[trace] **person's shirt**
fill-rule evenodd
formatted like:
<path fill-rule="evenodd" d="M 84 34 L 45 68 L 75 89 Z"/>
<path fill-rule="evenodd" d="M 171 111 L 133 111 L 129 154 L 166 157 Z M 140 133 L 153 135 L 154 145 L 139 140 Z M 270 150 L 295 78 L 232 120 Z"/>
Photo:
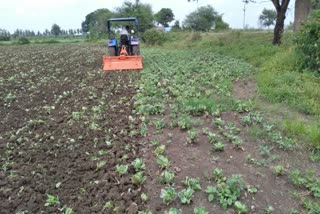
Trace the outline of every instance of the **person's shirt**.
<path fill-rule="evenodd" d="M 128 37 L 128 41 L 130 39 L 130 35 L 126 29 L 122 29 L 120 33 L 120 35 L 126 35 Z"/>

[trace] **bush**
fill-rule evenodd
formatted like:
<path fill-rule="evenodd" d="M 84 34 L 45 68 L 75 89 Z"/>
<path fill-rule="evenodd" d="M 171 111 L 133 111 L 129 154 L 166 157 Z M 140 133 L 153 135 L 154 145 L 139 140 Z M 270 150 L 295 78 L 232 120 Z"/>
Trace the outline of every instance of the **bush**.
<path fill-rule="evenodd" d="M 165 37 L 164 33 L 159 31 L 155 29 L 149 29 L 151 30 L 147 30 L 144 34 L 144 40 L 147 45 L 162 45 L 163 41 L 164 43 Z"/>
<path fill-rule="evenodd" d="M 0 41 L 10 41 L 10 36 L 4 35 L 0 35 Z"/>
<path fill-rule="evenodd" d="M 297 47 L 296 46 L 296 51 L 300 57 L 302 61 L 302 65 L 304 68 L 308 68 L 312 70 L 314 70 L 320 73 L 320 10 L 315 10 L 317 11 L 312 12 L 308 19 L 301 27 L 295 40 Z"/>
<path fill-rule="evenodd" d="M 28 44 L 31 42 L 25 37 L 20 37 L 22 38 L 19 38 L 17 43 L 21 45 Z"/>

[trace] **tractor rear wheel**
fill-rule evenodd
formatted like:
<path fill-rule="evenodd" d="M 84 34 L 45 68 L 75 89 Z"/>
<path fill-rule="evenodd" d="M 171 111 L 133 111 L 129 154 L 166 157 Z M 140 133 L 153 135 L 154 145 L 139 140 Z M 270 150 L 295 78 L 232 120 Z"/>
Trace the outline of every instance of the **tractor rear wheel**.
<path fill-rule="evenodd" d="M 116 48 L 114 47 L 108 47 L 108 56 L 116 56 Z"/>
<path fill-rule="evenodd" d="M 134 45 L 136 46 L 132 46 L 132 55 L 140 55 L 140 46 L 138 45 Z"/>

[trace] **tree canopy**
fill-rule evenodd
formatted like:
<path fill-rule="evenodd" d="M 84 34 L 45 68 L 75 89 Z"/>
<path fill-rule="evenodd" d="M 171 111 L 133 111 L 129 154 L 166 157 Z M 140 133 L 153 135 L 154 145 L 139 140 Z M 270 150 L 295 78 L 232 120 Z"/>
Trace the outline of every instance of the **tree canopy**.
<path fill-rule="evenodd" d="M 219 16 L 218 12 L 211 6 L 209 5 L 201 7 L 200 7 L 195 11 L 186 16 L 186 18 L 184 21 L 184 26 L 186 27 L 190 27 L 194 30 L 199 31 L 209 31 L 213 26 L 215 22 L 215 19 Z"/>
<path fill-rule="evenodd" d="M 259 22 L 264 26 L 269 28 L 270 26 L 274 25 L 275 21 L 276 21 L 277 13 L 275 10 L 269 9 L 264 8 L 261 15 L 259 17 Z"/>
<path fill-rule="evenodd" d="M 125 1 L 121 7 L 116 8 L 115 13 L 116 17 L 137 17 L 139 21 L 140 25 L 139 30 L 143 32 L 153 27 L 153 23 L 154 19 L 153 13 L 151 5 L 147 4 L 140 3 L 138 0 L 135 1 L 137 2 L 133 3 L 129 1 Z"/>
<path fill-rule="evenodd" d="M 55 36 L 57 36 L 61 33 L 61 29 L 59 25 L 55 24 L 53 24 L 51 30 L 51 34 Z"/>
<path fill-rule="evenodd" d="M 157 22 L 165 27 L 168 27 L 170 22 L 172 22 L 174 20 L 174 16 L 173 11 L 169 8 L 162 8 L 159 12 L 155 14 L 155 18 L 156 22 Z"/>

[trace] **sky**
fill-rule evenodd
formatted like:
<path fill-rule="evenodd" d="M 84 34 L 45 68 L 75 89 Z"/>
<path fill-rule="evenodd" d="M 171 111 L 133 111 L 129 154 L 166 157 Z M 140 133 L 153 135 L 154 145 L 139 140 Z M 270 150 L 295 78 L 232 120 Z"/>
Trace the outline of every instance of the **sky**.
<path fill-rule="evenodd" d="M 9 30 L 12 34 L 15 29 L 26 29 L 43 32 L 46 29 L 51 29 L 52 24 L 57 23 L 62 29 L 74 29 L 81 28 L 81 23 L 85 18 L 85 16 L 96 9 L 105 8 L 112 10 L 117 7 L 121 6 L 124 0 L 38 0 L 0 0 L 0 28 Z M 243 28 L 243 4 L 242 0 L 199 0 L 198 6 L 196 2 L 187 2 L 187 0 L 141 0 L 140 2 L 152 5 L 153 11 L 156 12 L 163 8 L 171 8 L 175 15 L 175 19 L 183 22 L 185 16 L 196 9 L 197 7 L 209 5 L 213 6 L 218 12 L 224 14 L 223 19 L 233 28 Z M 259 28 L 258 18 L 264 8 L 273 9 L 271 1 L 265 0 L 257 1 L 258 3 L 251 3 L 247 5 L 246 14 L 246 24 L 250 27 Z M 292 0 L 287 15 L 287 24 L 294 19 L 294 6 Z"/>

